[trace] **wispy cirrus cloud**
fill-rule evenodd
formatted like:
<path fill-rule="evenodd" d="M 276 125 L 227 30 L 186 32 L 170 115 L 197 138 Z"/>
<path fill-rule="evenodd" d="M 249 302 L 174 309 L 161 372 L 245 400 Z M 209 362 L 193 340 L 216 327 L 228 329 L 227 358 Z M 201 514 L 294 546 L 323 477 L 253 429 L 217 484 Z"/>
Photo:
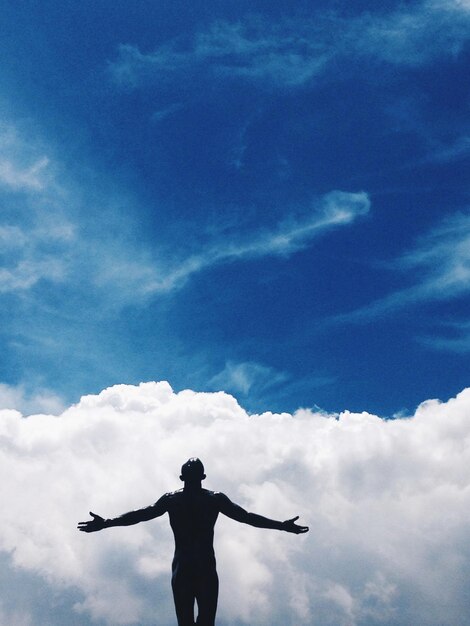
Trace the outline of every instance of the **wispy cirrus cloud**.
<path fill-rule="evenodd" d="M 42 157 L 28 167 L 24 168 L 14 163 L 10 160 L 4 159 L 0 159 L 0 182 L 5 185 L 14 189 L 41 190 L 44 186 L 43 176 L 49 163 L 48 157 Z"/>
<path fill-rule="evenodd" d="M 420 66 L 440 57 L 457 57 L 470 37 L 470 10 L 467 3 L 456 0 L 447 1 L 428 0 L 389 11 L 368 12 L 348 19 L 337 13 L 318 13 L 314 18 L 273 23 L 260 17 L 243 22 L 215 22 L 208 30 L 197 33 L 191 42 L 175 40 L 164 44 L 152 52 L 143 53 L 135 45 L 123 44 L 119 47 L 118 58 L 109 65 L 114 80 L 119 84 L 134 87 L 149 82 L 171 80 L 190 69 L 195 72 L 208 72 L 218 78 L 239 78 L 278 88 L 295 88 L 309 83 L 313 78 L 328 71 L 329 63 L 334 58 L 336 74 L 344 59 L 366 57 L 396 65 Z"/>
<path fill-rule="evenodd" d="M 38 139 L 18 130 L 14 124 L 3 122 L 0 128 L 0 195 L 4 195 L 4 207 L 0 224 L 0 251 L 1 255 L 0 276 L 0 292 L 26 292 L 43 280 L 53 283 L 62 282 L 67 272 L 67 259 L 66 250 L 75 239 L 74 228 L 61 209 L 62 191 L 57 183 L 51 159 L 44 152 L 44 147 Z"/>
<path fill-rule="evenodd" d="M 65 286 L 74 286 L 77 293 L 99 294 L 102 303 L 117 300 L 115 286 L 118 281 L 122 288 L 119 293 L 121 299 L 126 297 L 126 281 L 132 281 L 134 293 L 139 293 L 140 285 L 146 281 L 149 273 L 147 261 L 136 245 L 125 241 L 125 234 L 130 228 L 131 220 L 124 217 L 122 210 L 117 211 L 114 199 L 96 189 L 73 183 L 70 172 L 64 172 L 57 157 L 48 156 L 47 146 L 30 127 L 27 132 L 11 122 L 2 124 L 0 135 L 0 194 L 4 194 L 6 207 L 0 222 L 0 292 L 20 294 L 30 292 L 41 282 L 59 290 Z M 122 272 L 118 279 L 114 269 L 119 263 Z"/>
<path fill-rule="evenodd" d="M 48 169 L 49 159 L 45 154 L 38 153 L 38 147 L 30 145 L 18 132 L 13 125 L 3 122 L 0 126 L 0 185 L 15 191 L 39 191 L 44 189 L 50 181 L 50 173 Z"/>
<path fill-rule="evenodd" d="M 62 281 L 65 274 L 64 264 L 58 259 L 50 257 L 46 258 L 32 258 L 20 261 L 10 268 L 0 268 L 0 292 L 23 292 L 29 290 L 42 280 L 53 282 Z"/>
<path fill-rule="evenodd" d="M 388 13 L 367 13 L 352 21 L 350 31 L 345 33 L 346 39 L 356 53 L 365 55 L 397 65 L 418 66 L 426 64 L 438 58 L 451 58 L 459 55 L 470 38 L 470 7 L 467 2 L 456 0 L 445 1 L 439 0 L 425 0 L 425 1 L 401 7 Z"/>
<path fill-rule="evenodd" d="M 411 278 L 410 286 L 394 292 L 352 312 L 338 316 L 336 320 L 362 321 L 422 302 L 447 300 L 468 295 L 470 291 L 470 212 L 455 214 L 445 219 L 435 228 L 420 238 L 415 248 L 389 264 L 390 269 L 406 272 Z"/>
<path fill-rule="evenodd" d="M 222 369 L 204 383 L 203 387 L 215 391 L 223 391 L 233 394 L 237 397 L 242 398 L 251 412 L 258 410 L 259 406 L 273 405 L 276 401 L 284 399 L 305 389 L 313 390 L 334 383 L 334 377 L 322 374 L 309 374 L 300 378 L 296 378 L 290 373 L 265 364 L 254 361 L 247 361 L 239 362 L 228 360 Z"/>
<path fill-rule="evenodd" d="M 118 59 L 110 65 L 112 76 L 119 85 L 135 86 L 157 77 L 169 79 L 190 67 L 197 71 L 207 66 L 220 77 L 236 76 L 247 79 L 264 81 L 269 84 L 296 86 L 304 83 L 320 72 L 327 59 L 326 51 L 320 41 L 319 45 L 304 38 L 296 36 L 295 30 L 285 33 L 282 29 L 267 27 L 262 23 L 254 23 L 250 28 L 240 23 L 217 22 L 206 32 L 198 33 L 189 49 L 180 49 L 177 41 L 162 46 L 150 54 L 142 53 L 135 45 L 123 44 L 119 47 Z"/>
<path fill-rule="evenodd" d="M 258 394 L 268 389 L 285 383 L 289 376 L 284 372 L 278 371 L 271 367 L 251 361 L 249 362 L 235 363 L 229 360 L 225 365 L 223 369 L 210 379 L 207 384 L 209 389 L 223 390 L 239 394 L 246 396 L 255 385 Z"/>

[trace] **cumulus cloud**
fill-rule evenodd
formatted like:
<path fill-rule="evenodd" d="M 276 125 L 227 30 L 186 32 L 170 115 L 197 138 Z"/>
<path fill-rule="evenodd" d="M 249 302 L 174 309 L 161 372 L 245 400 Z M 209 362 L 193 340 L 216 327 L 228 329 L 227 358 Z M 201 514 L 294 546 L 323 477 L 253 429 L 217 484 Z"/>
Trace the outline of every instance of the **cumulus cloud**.
<path fill-rule="evenodd" d="M 428 0 L 396 8 L 390 11 L 365 12 L 352 18 L 347 18 L 338 13 L 316 13 L 315 18 L 274 23 L 260 17 L 238 22 L 215 21 L 206 31 L 197 33 L 191 43 L 175 40 L 164 44 L 152 52 L 144 53 L 132 44 L 123 44 L 119 47 L 118 58 L 110 64 L 111 75 L 118 84 L 133 87 L 158 80 L 160 86 L 190 69 L 194 72 L 206 72 L 218 78 L 237 78 L 276 88 L 297 88 L 310 83 L 318 76 L 328 71 L 330 61 L 335 60 L 335 74 L 346 58 L 365 58 L 382 61 L 395 65 L 420 66 L 439 58 L 454 58 L 461 53 L 470 35 L 470 10 L 466 2 L 458 1 Z"/>
<path fill-rule="evenodd" d="M 75 525 L 91 510 L 110 517 L 154 502 L 162 493 L 178 487 L 179 466 L 188 456 L 199 455 L 207 467 L 206 488 L 220 490 L 247 508 L 281 520 L 297 513 L 312 531 L 301 537 L 239 525 L 225 518 L 218 521 L 216 547 L 221 578 L 220 621 L 226 624 L 250 624 L 339 626 L 419 624 L 425 626 L 464 626 L 470 619 L 466 582 L 470 563 L 468 516 L 470 500 L 469 464 L 470 460 L 470 388 L 444 403 L 433 399 L 420 405 L 413 416 L 388 421 L 367 413 L 326 414 L 303 409 L 291 414 L 248 415 L 231 395 L 219 393 L 174 392 L 166 382 L 151 382 L 136 386 L 118 385 L 84 398 L 57 417 L 43 414 L 25 418 L 13 410 L 0 411 L 2 498 L 0 548 L 10 555 L 10 566 L 47 581 L 57 598 L 73 588 L 80 597 L 71 610 L 89 623 L 165 625 L 174 623 L 169 577 L 173 541 L 165 517 L 132 527 L 111 529 L 91 535 L 76 532 Z M 58 626 L 52 611 L 48 626 Z"/>
<path fill-rule="evenodd" d="M 55 393 L 47 389 L 36 389 L 34 393 L 28 393 L 24 386 L 20 385 L 8 385 L 0 382 L 0 409 L 15 409 L 26 415 L 37 413 L 59 414 L 65 409 L 65 405 L 62 399 Z"/>

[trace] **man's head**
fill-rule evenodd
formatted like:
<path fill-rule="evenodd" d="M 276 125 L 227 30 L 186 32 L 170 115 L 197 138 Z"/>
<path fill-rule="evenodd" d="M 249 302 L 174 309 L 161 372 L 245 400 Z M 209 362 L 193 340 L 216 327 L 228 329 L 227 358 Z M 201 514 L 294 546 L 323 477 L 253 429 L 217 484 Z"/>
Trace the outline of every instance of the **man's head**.
<path fill-rule="evenodd" d="M 200 459 L 196 458 L 190 458 L 187 462 L 182 465 L 180 479 L 186 483 L 198 483 L 206 478 L 204 471 L 204 467 Z"/>

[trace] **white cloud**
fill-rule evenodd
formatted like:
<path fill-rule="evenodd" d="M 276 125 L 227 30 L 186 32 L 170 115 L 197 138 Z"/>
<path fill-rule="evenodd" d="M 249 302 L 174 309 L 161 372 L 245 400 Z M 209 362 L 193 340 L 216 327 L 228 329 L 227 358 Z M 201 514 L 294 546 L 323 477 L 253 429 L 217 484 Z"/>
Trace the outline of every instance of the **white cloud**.
<path fill-rule="evenodd" d="M 178 487 L 179 466 L 188 456 L 199 455 L 206 464 L 207 487 L 223 491 L 248 508 L 278 519 L 297 514 L 312 530 L 301 537 L 247 527 L 226 519 L 219 519 L 216 542 L 221 583 L 220 620 L 226 623 L 333 626 L 419 624 L 423 626 L 464 626 L 470 619 L 466 579 L 470 563 L 468 515 L 470 496 L 468 469 L 470 461 L 470 388 L 443 404 L 435 400 L 424 402 L 412 417 L 387 421 L 368 413 L 328 415 L 301 410 L 294 415 L 268 413 L 250 416 L 226 393 L 173 392 L 167 383 L 147 383 L 136 386 L 117 385 L 96 396 L 87 396 L 58 417 L 37 415 L 26 418 L 11 410 L 0 411 L 2 509 L 0 513 L 0 545 L 16 568 L 46 578 L 57 599 L 71 586 L 83 595 L 75 608 L 98 623 L 101 618 L 112 624 L 174 624 L 169 578 L 173 542 L 166 519 L 89 535 L 76 532 L 75 526 L 91 510 L 109 517 L 153 502 L 164 492 Z"/>

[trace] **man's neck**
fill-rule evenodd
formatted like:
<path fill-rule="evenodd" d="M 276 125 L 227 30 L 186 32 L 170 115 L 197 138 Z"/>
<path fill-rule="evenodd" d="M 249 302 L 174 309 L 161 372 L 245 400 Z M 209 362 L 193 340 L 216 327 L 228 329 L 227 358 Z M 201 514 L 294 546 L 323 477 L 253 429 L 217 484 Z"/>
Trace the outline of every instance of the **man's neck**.
<path fill-rule="evenodd" d="M 187 493 L 196 493 L 202 491 L 202 485 L 200 481 L 196 482 L 186 482 L 185 481 L 183 490 Z"/>

